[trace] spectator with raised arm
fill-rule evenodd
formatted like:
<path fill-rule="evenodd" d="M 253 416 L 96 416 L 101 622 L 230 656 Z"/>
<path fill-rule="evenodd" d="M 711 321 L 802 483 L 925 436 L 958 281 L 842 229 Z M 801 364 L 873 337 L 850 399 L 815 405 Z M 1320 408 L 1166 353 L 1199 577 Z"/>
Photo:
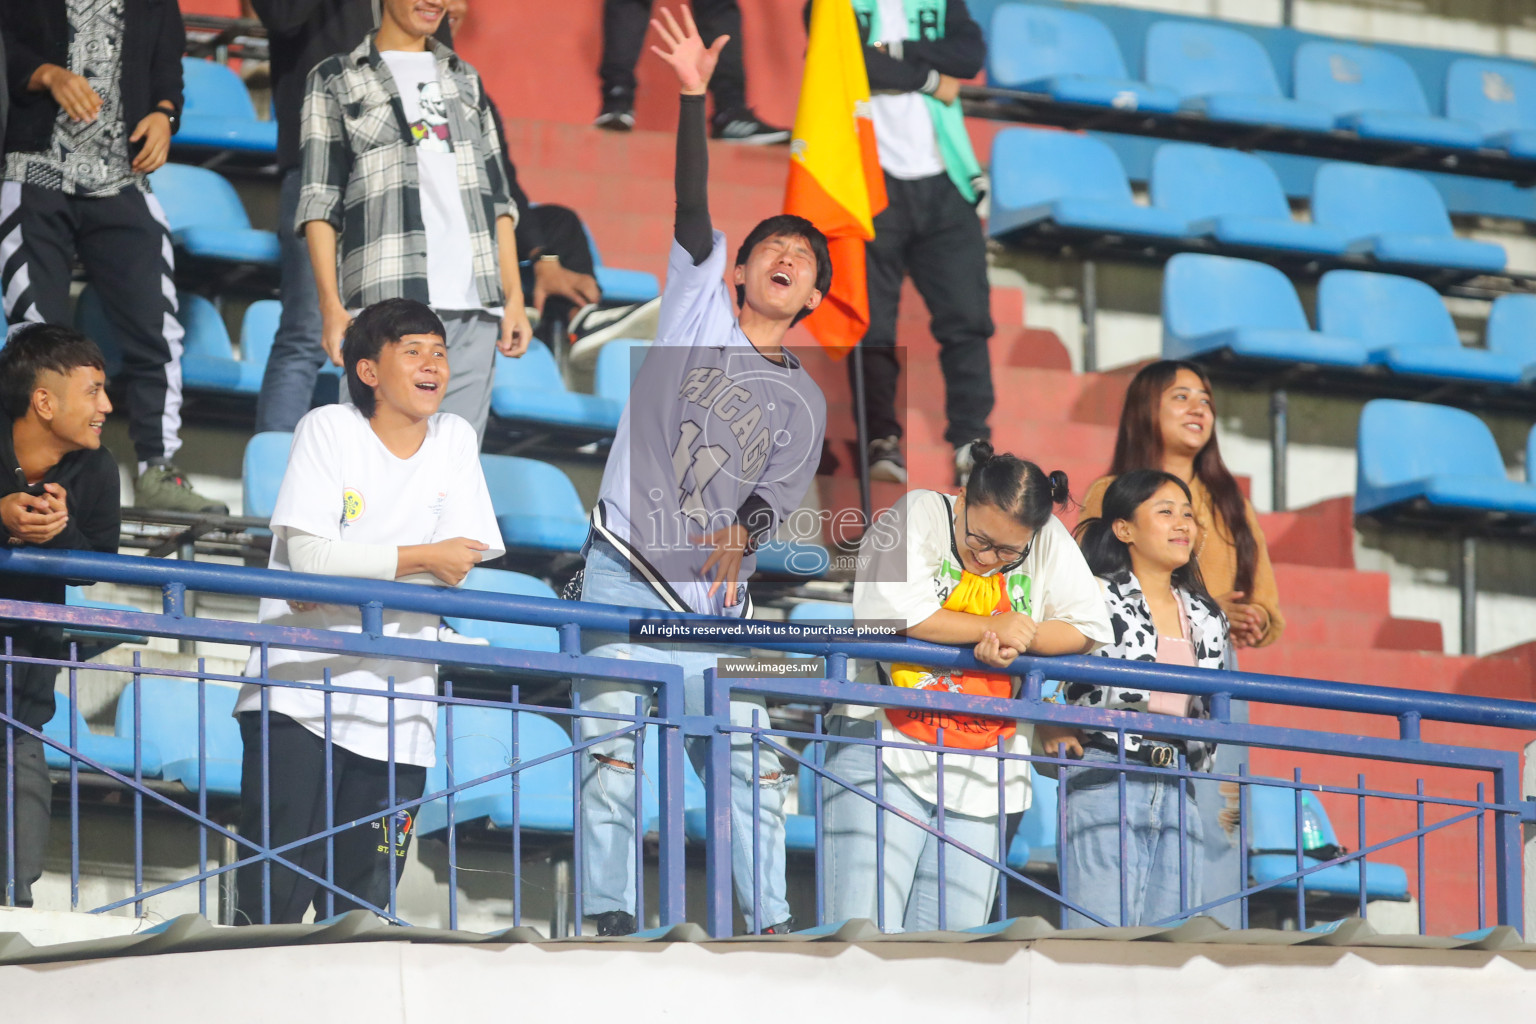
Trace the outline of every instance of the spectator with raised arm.
<path fill-rule="evenodd" d="M 101 444 L 101 429 L 112 406 L 107 396 L 103 356 L 95 344 L 70 328 L 30 323 L 17 328 L 0 351 L 0 398 L 9 428 L 0 431 L 0 457 L 5 461 L 0 480 L 0 540 L 11 548 L 34 547 L 115 553 L 118 545 L 120 522 L 120 483 L 114 458 Z M 32 887 L 42 875 L 51 815 L 51 788 L 42 741 L 0 723 L 0 905 L 32 906 Z M 0 713 L 9 707 L 20 724 L 39 731 L 55 714 L 55 668 L 44 665 L 13 663 L 0 669 Z M 0 642 L 8 638 L 13 656 L 63 659 L 68 654 L 58 625 L 0 624 Z M 64 604 L 66 592 L 64 579 L 5 573 L 0 574 L 0 599 Z M 8 862 L 7 822 L 13 819 L 7 805 L 14 784 L 14 865 Z M 14 760 L 14 778 L 7 779 L 8 756 Z"/>

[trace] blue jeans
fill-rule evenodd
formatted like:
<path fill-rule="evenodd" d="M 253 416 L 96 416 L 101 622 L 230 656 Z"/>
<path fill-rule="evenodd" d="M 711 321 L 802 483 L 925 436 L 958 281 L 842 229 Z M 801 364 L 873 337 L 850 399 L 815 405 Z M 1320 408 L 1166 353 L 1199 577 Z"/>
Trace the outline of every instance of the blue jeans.
<path fill-rule="evenodd" d="M 828 912 L 833 920 L 870 919 L 887 931 L 925 932 L 940 929 L 939 839 L 896 814 L 884 811 L 884 921 L 879 921 L 879 877 L 876 860 L 876 818 L 880 810 L 871 800 L 875 792 L 876 750 L 867 744 L 836 744 L 827 756 L 825 769 L 857 788 L 857 792 L 823 779 Z M 945 929 L 962 931 L 988 922 L 995 899 L 997 873 L 992 867 L 950 844 L 945 851 L 944 879 Z M 971 817 L 946 810 L 943 834 L 995 860 L 998 852 L 997 816 Z M 920 798 L 884 766 L 883 801 L 931 827 L 938 828 L 937 806 Z M 835 716 L 827 723 L 831 735 L 873 739 L 876 723 Z"/>
<path fill-rule="evenodd" d="M 257 404 L 255 430 L 291 432 L 309 409 L 318 373 L 328 361 L 322 346 L 322 326 L 318 295 L 306 242 L 294 233 L 293 222 L 297 211 L 301 182 L 300 170 L 285 171 L 281 181 L 278 226 L 280 249 L 280 292 L 282 307 L 278 326 L 269 355 Z"/>
<path fill-rule="evenodd" d="M 1201 901 L 1203 827 L 1193 788 L 1186 781 L 1185 834 L 1180 833 L 1178 787 L 1181 781 L 1165 775 L 1127 772 L 1125 807 L 1126 838 L 1125 883 L 1127 907 L 1125 921 L 1120 921 L 1121 864 L 1118 772 L 1111 768 L 1086 766 L 1062 769 L 1062 788 L 1066 801 L 1066 829 L 1060 840 L 1059 859 L 1065 870 L 1066 897 L 1112 925 L 1136 926 L 1160 924 Z M 1082 761 L 1115 764 L 1117 755 L 1101 750 L 1085 749 Z M 1065 927 L 1092 927 L 1096 922 L 1069 910 Z M 1181 857 L 1187 866 L 1186 894 L 1181 907 L 1180 889 Z"/>
<path fill-rule="evenodd" d="M 602 762 L 596 756 L 634 765 L 635 736 L 625 735 L 595 744 L 582 761 L 582 801 L 584 913 L 590 917 L 612 911 L 636 912 L 635 824 L 636 780 L 633 768 Z M 763 746 L 758 755 L 761 863 L 759 924 L 764 928 L 786 921 L 791 916 L 786 897 L 784 812 L 785 778 L 777 754 Z M 752 741 L 747 734 L 733 734 L 731 805 L 732 868 L 737 900 L 750 927 L 753 921 L 754 864 L 753 845 Z M 685 671 L 685 713 L 698 716 L 704 712 L 704 671 L 717 666 L 719 659 L 743 653 L 732 648 L 682 644 L 640 644 L 597 636 L 598 643 L 586 651 L 587 655 L 678 665 Z M 631 577 L 630 570 L 607 543 L 593 542 L 587 556 L 581 600 L 621 606 L 665 608 L 650 586 Z M 648 688 L 585 678 L 577 683 L 580 710 L 633 715 L 638 694 L 647 709 L 654 699 Z M 767 704 L 759 698 L 731 701 L 731 723 L 750 727 L 756 710 L 760 726 L 768 726 Z M 578 719 L 581 739 L 591 739 L 624 726 L 612 719 Z M 702 777 L 706 773 L 707 741 L 702 736 L 687 740 L 687 753 Z M 648 753 L 648 764 L 659 763 Z"/>

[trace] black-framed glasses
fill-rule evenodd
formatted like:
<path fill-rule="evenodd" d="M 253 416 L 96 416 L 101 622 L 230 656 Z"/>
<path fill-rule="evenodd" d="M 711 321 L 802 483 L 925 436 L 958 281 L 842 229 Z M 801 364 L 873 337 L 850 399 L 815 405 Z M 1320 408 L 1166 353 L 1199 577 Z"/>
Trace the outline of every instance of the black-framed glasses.
<path fill-rule="evenodd" d="M 962 509 L 963 528 L 967 545 L 975 555 L 992 553 L 1005 564 L 1009 564 L 1020 561 L 1026 557 L 1031 549 L 1034 537 L 1032 537 L 1022 550 L 995 544 L 988 539 L 972 532 L 968 521 L 969 505 L 967 502 Z"/>

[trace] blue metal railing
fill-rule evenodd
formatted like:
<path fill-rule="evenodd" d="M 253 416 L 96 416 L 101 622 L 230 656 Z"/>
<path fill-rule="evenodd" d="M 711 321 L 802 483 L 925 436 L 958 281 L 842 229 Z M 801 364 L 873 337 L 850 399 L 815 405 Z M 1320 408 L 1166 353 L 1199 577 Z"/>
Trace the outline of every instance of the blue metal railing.
<path fill-rule="evenodd" d="M 830 786 L 854 790 L 876 807 L 877 835 L 887 819 L 904 820 L 938 840 L 940 921 L 945 913 L 945 858 L 975 858 L 999 874 L 998 915 L 1006 914 L 1010 884 L 1104 924 L 1071 897 L 1071 878 L 1059 877 L 1056 890 L 1006 863 L 1007 833 L 1000 794 L 995 856 L 956 841 L 945 832 L 943 757 L 966 755 L 994 760 L 1000 781 L 1009 763 L 1074 769 L 1078 762 L 1040 755 L 919 745 L 900 736 L 863 741 L 827 735 L 821 713 L 810 729 L 732 724 L 728 708 L 733 694 L 815 705 L 841 704 L 981 715 L 1101 730 L 1480 772 L 1475 799 L 1437 796 L 1366 787 L 1323 786 L 1300 779 L 1263 779 L 1261 785 L 1291 790 L 1296 808 L 1295 871 L 1249 884 L 1247 801 L 1256 780 L 1246 775 L 1127 763 L 1120 754 L 1121 849 L 1126 850 L 1125 783 L 1127 776 L 1177 779 L 1181 833 L 1186 813 L 1184 781 L 1200 779 L 1234 782 L 1243 794 L 1238 824 L 1242 884 L 1221 899 L 1188 905 L 1189 852 L 1180 843 L 1180 917 L 1236 901 L 1245 924 L 1252 897 L 1294 889 L 1297 925 L 1307 926 L 1309 879 L 1346 863 L 1359 866 L 1358 909 L 1365 910 L 1367 859 L 1393 846 L 1412 843 L 1416 849 L 1421 930 L 1425 919 L 1425 836 L 1461 825 L 1475 827 L 1478 850 L 1478 924 L 1484 924 L 1485 830 L 1493 832 L 1496 921 L 1518 927 L 1522 919 L 1519 762 L 1514 753 L 1424 742 L 1419 727 L 1424 720 L 1536 731 L 1536 706 L 1511 701 L 1246 673 L 1177 668 L 1099 658 L 1020 658 L 1013 670 L 1025 680 L 1017 700 L 868 685 L 849 679 L 849 659 L 898 660 L 939 668 L 975 668 L 969 651 L 909 641 L 838 643 L 807 641 L 771 630 L 753 637 L 750 648 L 824 656 L 825 678 L 725 679 L 706 674 L 703 714 L 686 713 L 680 668 L 582 655 L 582 631 L 628 634 L 636 623 L 708 623 L 703 617 L 497 594 L 111 555 L 25 549 L 0 553 L 0 571 L 161 588 L 161 614 L 0 601 L 0 619 L 187 640 L 351 654 L 505 672 L 542 679 L 594 678 L 629 683 L 656 695 L 653 712 L 638 703 L 633 714 L 602 714 L 525 703 L 513 685 L 504 701 L 455 696 L 450 682 L 439 697 L 392 693 L 390 701 L 423 700 L 446 707 L 446 785 L 408 801 L 391 791 L 385 817 L 436 801 L 446 802 L 450 926 L 457 925 L 457 800 L 473 788 L 511 778 L 515 924 L 521 915 L 519 779 L 539 766 L 571 757 L 573 881 L 576 929 L 580 933 L 583 856 L 581 754 L 606 738 L 658 730 L 657 919 L 666 926 L 684 920 L 687 892 L 684 815 L 686 738 L 704 741 L 706 925 L 714 935 L 731 933 L 731 742 L 748 741 L 754 766 L 769 751 L 788 767 L 804 763 L 814 780 L 809 796 L 815 836 L 816 920 L 825 918 L 825 792 Z M 321 682 L 303 683 L 158 669 L 152 674 L 193 680 L 198 688 L 198 781 L 195 809 L 144 778 L 139 684 L 133 691 L 133 771 L 119 771 L 81 751 L 74 718 L 78 670 L 116 671 L 141 681 L 145 668 L 16 656 L 6 644 L 5 734 L 30 734 L 69 756 L 72 905 L 79 906 L 80 768 L 110 779 L 130 792 L 134 809 L 134 893 L 92 909 L 112 911 L 194 884 L 206 913 L 207 883 L 249 864 L 288 866 L 324 889 L 327 908 L 337 893 L 331 844 L 336 835 L 369 819 L 337 823 L 301 840 L 273 846 L 265 836 L 243 836 L 210 817 L 207 784 L 207 685 L 236 682 L 317 690 L 327 695 L 327 772 L 330 698 L 338 694 L 379 694 Z M 940 754 L 938 820 L 924 823 L 891 802 L 882 769 L 868 792 L 826 768 L 827 757 L 842 744 L 872 742 L 881 765 L 885 751 L 904 746 Z M 384 636 L 383 609 L 554 627 L 561 637 L 557 653 L 454 645 Z M 192 591 L 357 606 L 362 632 L 318 631 L 189 616 L 185 598 Z M 1213 713 L 1206 721 L 1052 704 L 1041 696 L 1046 678 L 1204 695 Z M 10 665 L 41 661 L 68 670 L 71 718 L 67 743 L 21 725 L 14 716 Z M 513 750 L 507 767 L 463 780 L 454 775 L 453 709 L 479 706 L 510 712 Z M 199 871 L 174 883 L 145 887 L 143 844 L 146 805 L 169 809 L 199 829 Z M 1390 717 L 1396 722 L 1396 738 L 1336 734 L 1231 721 L 1233 699 Z M 1307 857 L 1301 841 L 1303 793 L 1353 796 L 1360 807 L 1358 848 L 1324 860 Z M 527 760 L 517 759 L 517 721 L 526 713 L 567 720 L 578 738 L 577 718 L 607 719 L 612 730 Z M 1366 800 L 1414 804 L 1416 828 L 1369 845 L 1365 841 Z M 327 842 L 326 870 L 319 874 L 294 865 L 292 850 L 319 839 Z M 761 920 L 761 857 L 753 857 L 752 897 L 741 911 L 752 931 L 774 922 Z M 636 891 L 645 898 L 643 800 L 634 807 Z M 228 864 L 208 865 L 210 836 L 240 851 Z M 14 798 L 3 823 L 8 863 L 15 864 Z M 392 892 L 387 905 L 369 908 L 398 921 Z M 13 780 L 14 744 L 7 744 L 7 780 Z M 1426 807 L 1451 815 L 1426 824 Z M 1058 832 L 1066 835 L 1064 787 Z M 263 698 L 263 750 L 268 719 Z"/>

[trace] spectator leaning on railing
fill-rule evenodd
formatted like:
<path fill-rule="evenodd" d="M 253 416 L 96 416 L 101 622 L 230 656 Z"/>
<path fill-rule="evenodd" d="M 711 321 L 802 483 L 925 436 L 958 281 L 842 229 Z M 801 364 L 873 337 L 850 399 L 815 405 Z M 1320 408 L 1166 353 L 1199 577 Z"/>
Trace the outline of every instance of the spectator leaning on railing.
<path fill-rule="evenodd" d="M 1103 601 L 1081 553 L 1051 509 L 1068 500 L 1067 478 L 978 442 L 968 483 L 958 496 L 922 489 L 908 493 L 872 526 L 861 543 L 853 606 L 859 620 L 896 620 L 910 638 L 974 648 L 976 660 L 1004 669 L 1022 654 L 1049 655 L 1083 654 L 1113 639 Z M 887 930 L 925 931 L 939 928 L 938 839 L 896 814 L 879 811 L 872 802 L 878 773 L 876 749 L 866 743 L 834 743 L 825 767 L 860 791 L 825 783 L 827 897 L 832 919 L 877 918 L 879 885 L 884 885 Z M 938 756 L 909 744 L 942 742 L 946 748 L 997 751 L 1027 755 L 1034 735 L 1045 749 L 1076 742 L 1072 730 L 973 716 L 913 713 L 838 705 L 827 721 L 830 736 L 909 745 L 883 748 L 884 799 L 902 812 L 938 830 L 940 802 Z M 988 857 L 998 858 L 999 771 L 996 757 L 947 753 L 943 761 L 943 833 Z M 958 930 L 985 924 L 994 899 L 997 871 L 953 846 L 946 851 L 944 927 Z M 1003 674 L 930 670 L 911 665 L 877 665 L 880 683 L 999 697 L 1016 696 L 1018 679 Z M 1030 803 L 1029 771 L 1025 762 L 1007 760 L 1003 796 L 1008 814 L 1024 811 Z M 876 818 L 884 812 L 884 879 L 876 873 Z"/>
<path fill-rule="evenodd" d="M 438 411 L 451 376 L 443 324 L 430 309 L 414 301 L 394 299 L 364 309 L 348 328 L 342 351 L 351 403 L 323 406 L 301 419 L 270 523 L 274 534 L 271 569 L 456 586 L 479 561 L 499 557 L 504 550 L 478 457 L 478 440 L 463 418 Z M 420 798 L 427 768 L 435 763 L 436 706 L 430 701 L 334 694 L 328 719 L 324 693 L 278 685 L 267 688 L 266 782 L 264 787 L 261 686 L 244 685 L 236 709 L 244 747 L 241 790 L 241 835 L 260 841 L 266 803 L 272 846 L 281 846 L 326 828 L 326 740 L 333 742 L 331 824 L 344 823 L 384 810 L 392 775 L 397 802 Z M 355 898 L 335 897 L 336 912 L 357 908 L 359 901 L 385 908 L 404 859 L 415 817 L 412 809 L 339 833 L 334 841 L 335 884 Z M 266 678 L 321 684 L 328 669 L 333 686 L 384 691 L 431 696 L 436 690 L 436 668 L 421 663 L 274 648 L 267 652 Z M 261 623 L 359 633 L 359 607 L 261 600 Z M 325 916 L 325 889 L 275 863 L 271 868 L 271 923 L 298 923 L 311 905 Z M 263 867 L 257 864 L 238 869 L 238 924 L 264 923 Z M 434 639 L 440 616 L 385 610 L 382 634 L 391 638 Z M 321 839 L 284 855 L 314 874 L 325 875 L 326 843 Z M 262 651 L 253 648 L 245 675 L 262 675 Z M 395 866 L 390 866 L 390 829 L 394 833 Z"/>
<path fill-rule="evenodd" d="M 106 393 L 103 356 L 94 343 L 67 327 L 28 324 L 15 330 L 0 353 L 0 397 L 10 429 L 0 430 L 0 458 L 5 459 L 0 487 L 0 538 L 10 545 L 116 553 L 120 526 L 120 483 L 114 458 L 101 444 L 101 428 L 112 407 Z M 0 905 L 32 906 L 31 887 L 42 874 L 51 810 L 51 790 L 42 741 L 0 726 Z M 0 712 L 10 705 L 19 723 L 38 730 L 55 715 L 55 668 L 15 663 L 9 667 L 12 691 L 6 704 L 4 666 L 0 666 Z M 8 638 L 14 655 L 63 659 L 67 655 L 58 626 L 0 624 L 0 638 Z M 0 599 L 64 604 L 64 580 L 0 573 Z M 6 888 L 13 881 L 6 836 L 10 782 L 6 777 L 7 745 L 12 735 L 15 770 L 15 886 L 6 900 Z"/>
<path fill-rule="evenodd" d="M 1067 820 L 1059 855 L 1070 899 L 1112 925 L 1156 925 L 1201 902 L 1203 874 L 1203 827 L 1192 782 L 1163 775 L 1127 772 L 1122 810 L 1118 772 L 1108 767 L 1121 759 L 1115 732 L 1087 730 L 1079 753 L 1086 765 L 1061 770 Z M 1133 470 L 1117 478 L 1104 492 L 1102 516 L 1081 522 L 1077 531 L 1090 569 L 1100 578 L 1115 640 L 1098 651 L 1100 656 L 1218 670 L 1223 665 L 1228 633 L 1225 617 L 1205 588 L 1193 550 L 1198 532 L 1190 488 L 1177 476 L 1158 470 Z M 1117 686 L 1096 686 L 1068 682 L 1064 691 L 1069 704 L 1188 717 L 1208 717 L 1202 697 Z M 1162 741 L 1135 734 L 1125 735 L 1126 762 L 1175 769 L 1182 753 L 1190 770 L 1210 771 L 1213 747 L 1200 741 Z M 1188 796 L 1182 830 L 1178 802 L 1181 787 Z M 1127 918 L 1120 921 L 1122 883 L 1127 895 Z M 1094 923 L 1074 913 L 1068 918 L 1078 927 Z M 1122 859 L 1121 818 L 1126 822 L 1126 857 Z M 1181 870 L 1186 883 L 1181 907 Z"/>

